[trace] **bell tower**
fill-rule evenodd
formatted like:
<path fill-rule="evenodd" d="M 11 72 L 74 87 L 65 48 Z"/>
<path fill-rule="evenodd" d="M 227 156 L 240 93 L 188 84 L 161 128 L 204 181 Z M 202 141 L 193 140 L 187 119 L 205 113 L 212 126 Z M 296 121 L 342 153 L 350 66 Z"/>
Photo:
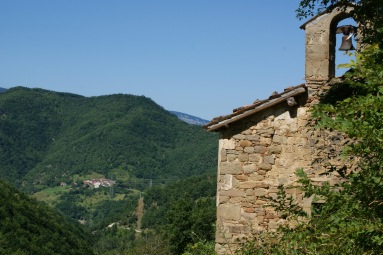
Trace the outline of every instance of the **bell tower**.
<path fill-rule="evenodd" d="M 316 16 L 309 20 L 300 27 L 301 29 L 305 30 L 305 78 L 306 84 L 309 90 L 309 94 L 313 96 L 319 94 L 322 86 L 328 83 L 328 81 L 335 77 L 335 56 L 336 34 L 343 31 L 344 39 L 351 44 L 350 49 L 344 48 L 340 50 L 352 50 L 351 37 L 353 32 L 356 31 L 356 27 L 348 26 L 337 27 L 339 22 L 347 18 L 352 17 L 351 13 L 354 7 L 350 6 L 343 10 L 335 8 L 331 11 L 326 11 Z"/>

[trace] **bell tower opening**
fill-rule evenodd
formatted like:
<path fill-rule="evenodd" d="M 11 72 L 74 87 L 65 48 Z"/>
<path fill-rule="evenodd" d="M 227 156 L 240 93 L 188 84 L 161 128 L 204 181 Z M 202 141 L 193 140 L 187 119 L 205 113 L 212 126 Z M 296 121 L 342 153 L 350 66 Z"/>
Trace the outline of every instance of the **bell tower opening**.
<path fill-rule="evenodd" d="M 306 84 L 312 92 L 333 78 L 345 72 L 345 69 L 341 69 L 337 70 L 336 65 L 349 62 L 349 56 L 344 52 L 351 52 L 354 47 L 352 44 L 358 28 L 354 25 L 356 21 L 351 21 L 350 17 L 352 17 L 352 6 L 349 6 L 345 9 L 335 8 L 331 10 L 327 10 L 319 14 L 303 24 L 300 28 L 305 30 L 306 49 L 305 66 L 305 76 Z"/>
<path fill-rule="evenodd" d="M 348 69 L 344 68 L 341 68 L 337 67 L 341 64 L 345 64 L 348 63 L 352 60 L 354 61 L 356 60 L 355 55 L 355 50 L 347 50 L 348 45 L 343 45 L 343 47 L 345 46 L 346 50 L 340 50 L 343 41 L 342 38 L 344 36 L 343 33 L 336 33 L 335 56 L 335 76 L 338 77 L 343 75 Z M 357 24 L 354 19 L 350 18 L 346 18 L 346 19 L 340 21 L 337 26 L 338 28 L 344 26 L 348 26 L 357 27 Z M 357 34 L 352 32 L 348 34 L 347 39 L 349 36 L 349 41 L 354 49 L 358 49 L 357 39 L 358 41 Z"/>

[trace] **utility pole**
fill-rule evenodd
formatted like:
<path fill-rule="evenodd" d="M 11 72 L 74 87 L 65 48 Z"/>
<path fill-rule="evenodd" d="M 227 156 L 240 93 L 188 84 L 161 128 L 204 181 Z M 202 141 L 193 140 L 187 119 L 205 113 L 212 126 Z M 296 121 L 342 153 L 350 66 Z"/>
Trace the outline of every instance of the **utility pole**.
<path fill-rule="evenodd" d="M 114 186 L 112 182 L 111 182 L 110 191 L 110 198 L 113 198 L 114 196 Z M 113 175 L 111 175 L 111 181 L 114 181 L 113 180 Z"/>

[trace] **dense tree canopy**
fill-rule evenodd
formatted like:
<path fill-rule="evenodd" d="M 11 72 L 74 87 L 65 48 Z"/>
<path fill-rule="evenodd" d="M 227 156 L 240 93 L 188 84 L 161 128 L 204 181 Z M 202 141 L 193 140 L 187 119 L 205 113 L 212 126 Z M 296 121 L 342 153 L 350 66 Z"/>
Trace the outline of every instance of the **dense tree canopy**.
<path fill-rule="evenodd" d="M 21 255 L 34 254 L 72 254 L 74 255 L 93 254 L 91 243 L 91 237 L 82 230 L 80 226 L 70 221 L 47 206 L 30 198 L 6 183 L 0 180 L 0 242 L 0 254 L 17 254 Z"/>
<path fill-rule="evenodd" d="M 151 189 L 145 194 L 146 208 L 146 212 L 143 219 L 143 227 L 159 230 L 169 242 L 172 251 L 176 254 L 181 254 L 186 248 L 188 244 L 207 241 L 211 243 L 214 239 L 215 230 L 214 226 L 216 217 L 215 199 L 216 187 L 216 179 L 211 176 L 199 176 L 185 179 L 163 187 L 158 187 Z"/>
<path fill-rule="evenodd" d="M 36 184 L 45 185 L 54 185 L 76 174 L 84 175 L 96 172 L 107 176 L 111 172 L 123 172 L 130 175 L 131 179 L 161 179 L 180 178 L 215 171 L 214 158 L 216 158 L 216 136 L 203 130 L 198 126 L 189 125 L 183 122 L 148 98 L 142 96 L 124 95 L 114 95 L 89 98 L 66 93 L 60 93 L 38 89 L 30 89 L 17 87 L 0 94 L 0 177 L 5 178 L 26 191 L 36 191 Z"/>
<path fill-rule="evenodd" d="M 199 126 L 186 124 L 147 97 L 122 94 L 87 98 L 79 95 L 36 89 L 17 87 L 0 94 L 0 177 L 8 180 L 24 191 L 39 199 L 45 201 L 73 220 L 82 222 L 87 230 L 92 231 L 94 239 L 93 247 L 96 254 L 142 254 L 161 254 L 158 249 L 152 249 L 160 240 L 164 241 L 161 230 L 166 228 L 171 230 L 171 235 L 187 241 L 180 245 L 178 251 L 182 251 L 189 242 L 194 242 L 189 232 L 175 226 L 170 219 L 178 214 L 167 214 L 168 207 L 177 208 L 177 204 L 182 204 L 185 192 L 192 197 L 191 212 L 182 207 L 180 212 L 188 216 L 187 222 L 199 236 L 201 240 L 211 241 L 214 233 L 213 225 L 215 212 L 214 206 L 217 140 L 216 134 L 208 133 Z M 140 238 L 135 233 L 137 222 L 137 201 L 140 196 L 144 197 L 145 207 L 143 225 L 151 233 Z M 98 189 L 84 185 L 83 180 L 105 178 L 116 180 L 114 187 L 102 187 Z M 9 247 L 15 246 L 21 240 L 15 239 L 12 243 L 10 237 L 11 233 L 0 232 L 0 244 L 5 240 L 10 240 Z M 173 251 L 176 244 L 161 243 L 162 254 Z M 29 224 L 24 217 L 17 217 L 15 222 L 5 225 L 18 228 L 18 224 Z M 24 229 L 20 227 L 16 232 L 22 238 Z M 199 217 L 202 213 L 207 221 L 201 222 Z M 28 239 L 27 244 L 36 245 L 29 241 L 29 233 L 25 233 Z M 153 246 L 142 247 L 146 243 Z"/>

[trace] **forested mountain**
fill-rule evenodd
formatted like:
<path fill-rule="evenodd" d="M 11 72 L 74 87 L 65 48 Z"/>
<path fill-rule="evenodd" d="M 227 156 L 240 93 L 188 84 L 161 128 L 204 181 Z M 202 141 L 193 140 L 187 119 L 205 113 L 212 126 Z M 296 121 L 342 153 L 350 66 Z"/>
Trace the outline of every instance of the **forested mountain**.
<path fill-rule="evenodd" d="M 39 89 L 30 89 L 17 87 L 8 90 L 0 95 L 0 177 L 5 178 L 25 190 L 33 187 L 36 191 L 37 185 L 53 186 L 62 181 L 70 181 L 71 176 L 97 173 L 109 176 L 124 173 L 132 180 L 141 178 L 158 180 L 175 179 L 201 174 L 215 172 L 216 137 L 201 130 L 201 128 L 189 125 L 181 121 L 148 98 L 122 94 L 89 98 L 67 93 L 60 93 Z"/>
<path fill-rule="evenodd" d="M 2 88 L 0 86 L 0 93 L 6 91 L 8 89 Z"/>
<path fill-rule="evenodd" d="M 43 254 L 70 254 L 74 255 L 93 254 L 90 235 L 64 217 L 47 206 L 30 198 L 4 182 L 0 179 L 0 189 L 1 193 L 0 198 L 0 254 Z"/>
<path fill-rule="evenodd" d="M 44 201 L 71 219 L 81 222 L 87 230 L 93 233 L 93 251 L 97 254 L 180 254 L 191 243 L 201 240 L 212 241 L 214 235 L 215 207 L 214 200 L 216 184 L 217 138 L 215 134 L 208 133 L 199 126 L 187 124 L 146 97 L 120 94 L 96 97 L 85 97 L 73 94 L 18 87 L 14 87 L 0 94 L 0 178 L 9 181 L 21 190 L 39 200 Z M 149 243 L 159 241 L 163 244 L 162 251 L 149 249 L 156 246 Z M 187 202 L 187 207 L 181 206 Z M 201 234 L 198 238 L 195 233 Z"/>

